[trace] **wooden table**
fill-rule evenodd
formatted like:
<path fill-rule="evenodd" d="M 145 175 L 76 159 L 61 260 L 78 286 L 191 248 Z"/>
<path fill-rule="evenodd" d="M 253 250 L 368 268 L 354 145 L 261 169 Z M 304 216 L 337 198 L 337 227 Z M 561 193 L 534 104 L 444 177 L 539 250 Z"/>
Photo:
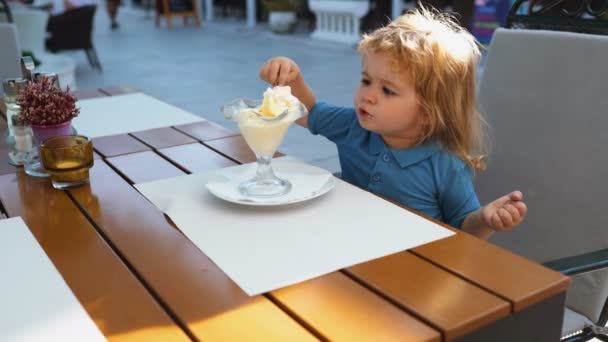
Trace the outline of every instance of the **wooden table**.
<path fill-rule="evenodd" d="M 97 158 L 91 172 L 91 185 L 65 191 L 53 190 L 48 179 L 33 178 L 6 163 L 6 145 L 0 147 L 0 199 L 7 216 L 21 216 L 91 317 L 109 340 L 148 341 L 202 340 L 207 341 L 304 341 L 310 340 L 373 341 L 559 341 L 565 296 L 569 279 L 542 266 L 459 231 L 454 236 L 406 251 L 371 261 L 263 295 L 249 297 L 174 226 L 169 219 L 135 190 L 132 184 L 190 173 L 206 171 L 256 160 L 241 136 L 209 122 L 93 139 Z M 80 99 L 135 92 L 126 86 L 76 92 Z"/>

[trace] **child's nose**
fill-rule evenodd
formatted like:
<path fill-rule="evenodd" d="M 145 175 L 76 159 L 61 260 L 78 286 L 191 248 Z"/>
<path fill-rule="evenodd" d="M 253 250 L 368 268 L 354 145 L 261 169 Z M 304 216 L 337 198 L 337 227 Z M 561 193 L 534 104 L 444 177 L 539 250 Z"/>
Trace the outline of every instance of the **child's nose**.
<path fill-rule="evenodd" d="M 373 90 L 369 89 L 370 90 L 365 91 L 363 95 L 363 99 L 367 102 L 371 104 L 375 104 L 377 100 L 377 96 Z"/>

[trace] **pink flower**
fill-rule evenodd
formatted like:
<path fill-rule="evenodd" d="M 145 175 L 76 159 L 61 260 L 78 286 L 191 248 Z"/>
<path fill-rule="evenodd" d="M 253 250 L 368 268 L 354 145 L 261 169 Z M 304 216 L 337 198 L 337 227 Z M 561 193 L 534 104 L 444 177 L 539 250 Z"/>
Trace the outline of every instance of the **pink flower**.
<path fill-rule="evenodd" d="M 54 85 L 50 79 L 43 77 L 37 83 L 29 82 L 23 90 L 19 93 L 19 97 L 17 101 L 21 108 L 20 115 L 20 119 L 27 124 L 43 126 L 60 124 L 68 121 L 79 115 L 80 109 L 75 106 L 76 98 L 70 92 L 69 86 L 65 92 Z"/>

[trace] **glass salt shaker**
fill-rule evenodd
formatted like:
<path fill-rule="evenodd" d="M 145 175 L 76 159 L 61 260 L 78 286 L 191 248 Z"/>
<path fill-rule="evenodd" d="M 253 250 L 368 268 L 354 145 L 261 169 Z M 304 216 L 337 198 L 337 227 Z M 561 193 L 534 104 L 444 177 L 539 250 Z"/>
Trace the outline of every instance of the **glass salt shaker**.
<path fill-rule="evenodd" d="M 26 160 L 27 153 L 33 148 L 33 136 L 31 130 L 31 128 L 20 120 L 19 119 L 18 115 L 13 115 L 11 119 L 14 132 L 14 143 L 9 153 L 9 163 L 17 166 L 24 165 Z"/>

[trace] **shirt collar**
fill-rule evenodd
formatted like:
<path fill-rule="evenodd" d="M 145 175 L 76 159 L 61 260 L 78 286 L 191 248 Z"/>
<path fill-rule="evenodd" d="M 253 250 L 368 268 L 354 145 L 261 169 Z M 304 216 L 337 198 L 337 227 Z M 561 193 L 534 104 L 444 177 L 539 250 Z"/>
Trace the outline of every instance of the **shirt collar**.
<path fill-rule="evenodd" d="M 389 149 L 397 162 L 401 168 L 404 168 L 419 162 L 426 159 L 440 150 L 440 146 L 436 140 L 429 140 L 425 142 L 416 146 L 410 148 L 398 149 Z"/>
<path fill-rule="evenodd" d="M 390 151 L 393 156 L 401 168 L 407 167 L 423 160 L 429 157 L 440 150 L 440 147 L 437 141 L 433 139 L 428 140 L 421 144 L 410 148 L 398 149 L 393 149 L 387 146 L 380 135 L 372 132 L 370 138 L 370 145 L 369 150 L 371 155 L 377 155 L 385 149 Z"/>

